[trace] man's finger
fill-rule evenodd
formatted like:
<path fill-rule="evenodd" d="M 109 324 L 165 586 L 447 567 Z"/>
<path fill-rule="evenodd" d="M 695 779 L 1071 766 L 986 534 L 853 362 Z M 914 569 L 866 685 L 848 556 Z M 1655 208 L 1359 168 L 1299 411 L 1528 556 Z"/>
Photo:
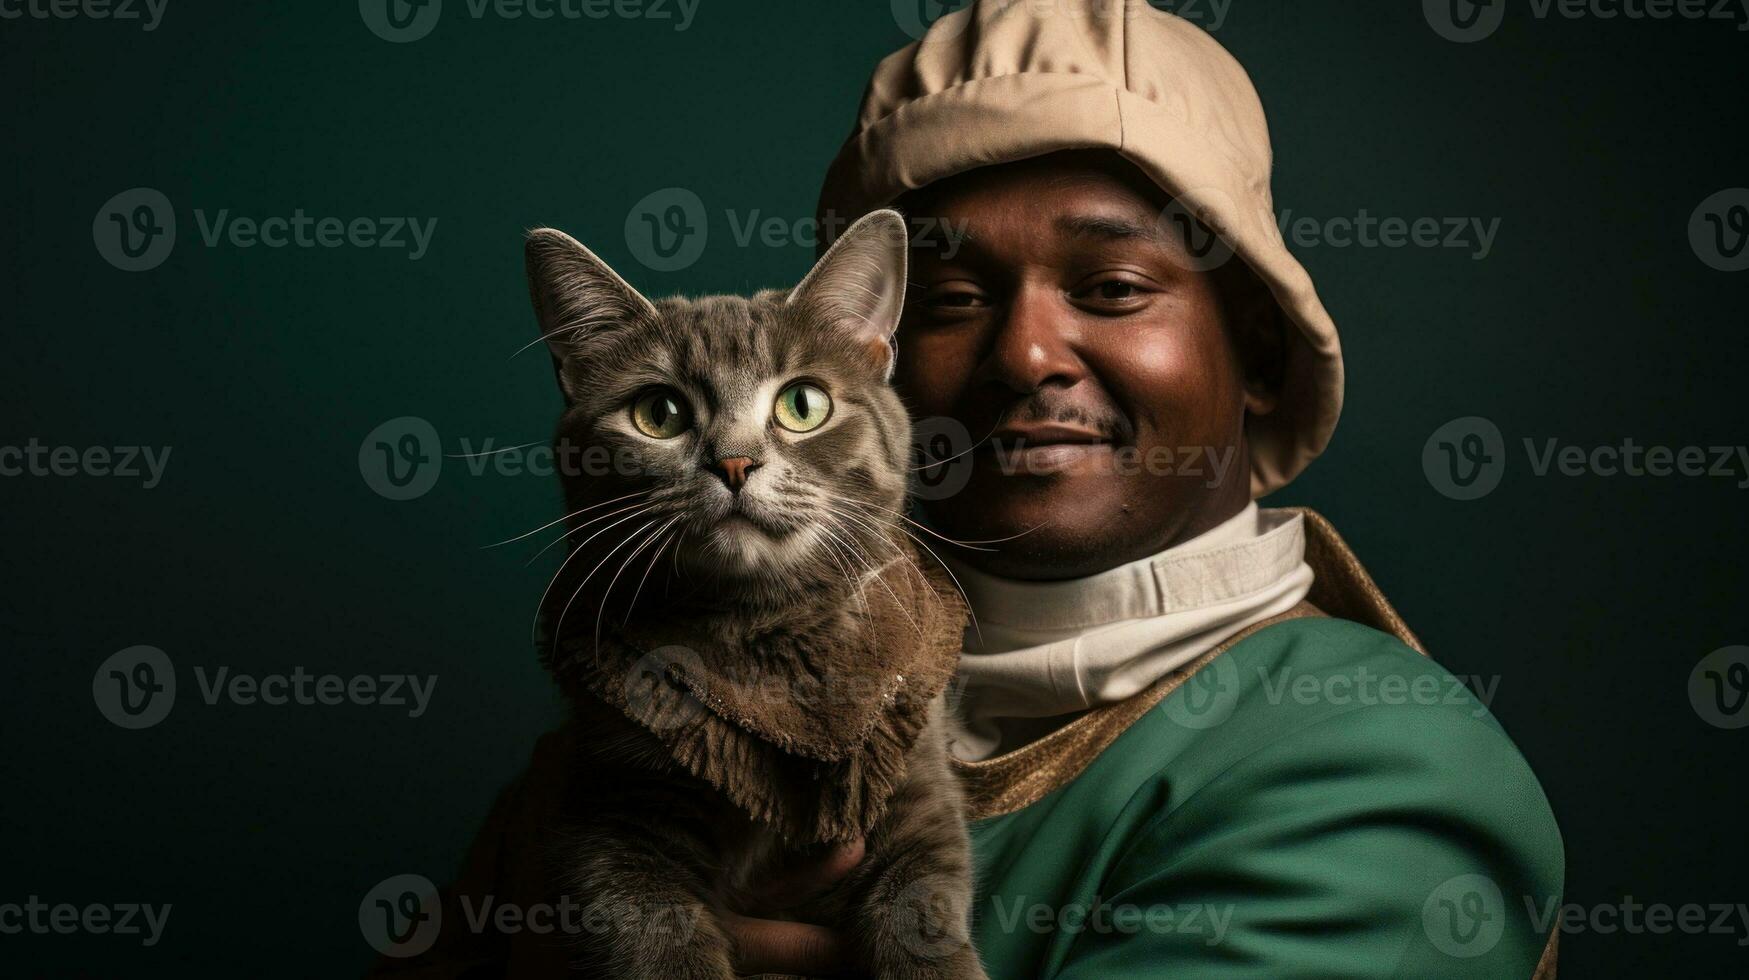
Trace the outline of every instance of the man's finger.
<path fill-rule="evenodd" d="M 835 931 L 810 924 L 759 919 L 730 914 L 723 917 L 723 923 L 736 946 L 735 967 L 738 974 L 753 975 L 766 973 L 814 976 L 832 976 L 841 974 L 846 967 L 843 943 Z"/>
<path fill-rule="evenodd" d="M 865 853 L 865 842 L 861 837 L 847 843 L 836 845 L 815 855 L 795 861 L 763 878 L 754 888 L 750 897 L 755 908 L 770 911 L 779 911 L 794 907 L 825 892 L 847 875 L 862 861 Z"/>

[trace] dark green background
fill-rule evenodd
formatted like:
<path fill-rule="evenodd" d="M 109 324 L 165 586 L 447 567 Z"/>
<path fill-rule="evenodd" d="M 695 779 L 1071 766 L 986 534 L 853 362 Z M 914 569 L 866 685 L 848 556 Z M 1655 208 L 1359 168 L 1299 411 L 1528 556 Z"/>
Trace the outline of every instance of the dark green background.
<path fill-rule="evenodd" d="M 163 943 L 149 950 L 124 937 L 0 936 L 0 973 L 346 975 L 371 961 L 355 921 L 362 893 L 391 873 L 449 876 L 487 805 L 560 710 L 525 635 L 548 565 L 529 548 L 479 549 L 558 516 L 556 487 L 543 477 L 472 476 L 454 459 L 428 496 L 394 503 L 367 487 L 356 460 L 365 433 L 397 415 L 430 419 L 453 454 L 462 440 L 543 441 L 558 404 L 544 353 L 510 354 L 532 337 L 518 239 L 525 227 L 553 223 L 586 241 L 648 292 L 738 290 L 793 281 L 811 262 L 808 248 L 736 247 L 721 212 L 805 218 L 875 60 L 907 41 L 886 1 L 704 0 L 689 32 L 665 22 L 472 19 L 456 0 L 427 39 L 389 45 L 365 29 L 355 3 L 171 3 L 155 33 L 117 22 L 0 20 L 0 214 L 0 444 L 173 446 L 163 485 L 93 478 L 5 478 L 4 751 L 0 753 L 0 901 L 175 903 Z M 1743 133 L 1749 36 L 1722 22 L 1536 19 L 1515 0 L 1497 36 L 1456 45 L 1431 32 L 1417 3 L 1235 1 L 1216 35 L 1252 72 L 1274 125 L 1277 205 L 1299 214 L 1501 218 L 1493 255 L 1474 262 L 1463 249 L 1301 248 L 1344 335 L 1350 383 L 1344 424 L 1328 454 L 1278 501 L 1312 504 L 1335 521 L 1434 652 L 1456 673 L 1500 677 L 1495 710 L 1542 778 L 1567 839 L 1570 902 L 1749 902 L 1743 815 L 1745 739 L 1701 722 L 1685 694 L 1690 668 L 1710 650 L 1748 641 L 1745 492 L 1726 479 L 1533 478 L 1519 441 L 1704 445 L 1744 443 L 1744 303 L 1749 276 L 1709 270 L 1687 246 L 1688 215 L 1708 194 L 1747 183 Z M 436 673 L 434 706 L 416 721 L 391 708 L 206 706 L 193 686 L 194 665 L 244 672 Z M 436 216 L 431 252 L 203 247 L 194 209 L 241 215 Z M 1743 935 L 1564 936 L 1563 976 L 1646 976 L 1744 961 Z M 168 720 L 143 732 L 114 728 L 92 704 L 91 673 L 112 652 L 140 643 L 167 650 L 184 688 Z M 621 231 L 628 208 L 669 185 L 700 194 L 714 220 L 709 248 L 690 270 L 662 275 L 638 266 Z M 157 187 L 176 205 L 180 239 L 168 262 L 144 274 L 117 272 L 93 248 L 92 218 L 109 197 L 134 186 Z M 1449 418 L 1494 419 L 1514 456 L 1498 492 L 1468 504 L 1437 495 L 1421 473 L 1422 445 Z"/>

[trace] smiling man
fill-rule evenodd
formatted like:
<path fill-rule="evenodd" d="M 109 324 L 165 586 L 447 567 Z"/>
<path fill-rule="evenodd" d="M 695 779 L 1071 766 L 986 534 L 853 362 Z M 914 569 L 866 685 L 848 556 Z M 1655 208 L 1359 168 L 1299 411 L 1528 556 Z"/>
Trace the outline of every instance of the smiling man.
<path fill-rule="evenodd" d="M 964 432 L 963 444 L 930 461 L 919 510 L 941 537 L 990 545 L 945 550 L 977 616 L 961 660 L 963 736 L 953 748 L 971 801 L 979 886 L 974 934 L 991 977 L 1552 977 L 1555 937 L 1530 913 L 1560 896 L 1564 867 L 1559 833 L 1534 774 L 1485 708 L 1429 658 L 1328 523 L 1309 511 L 1260 509 L 1254 501 L 1287 483 L 1327 445 L 1341 407 L 1343 372 L 1335 326 L 1277 230 L 1269 188 L 1271 153 L 1262 107 L 1243 69 L 1200 29 L 1140 2 L 991 2 L 949 15 L 875 70 L 854 131 L 828 173 L 820 212 L 845 219 L 891 203 L 925 226 L 963 228 L 963 242 L 916 244 L 895 380 L 924 431 Z"/>
<path fill-rule="evenodd" d="M 1295 477 L 1327 445 L 1341 407 L 1343 372 L 1335 326 L 1275 228 L 1269 189 L 1271 155 L 1262 108 L 1241 66 L 1196 27 L 1140 2 L 1008 0 L 952 13 L 877 68 L 853 133 L 828 172 L 819 208 L 828 230 L 879 206 L 898 206 L 921 228 L 955 228 L 954 241 L 915 241 L 894 379 L 922 432 L 960 434 L 924 461 L 918 517 L 957 548 L 938 543 L 976 614 L 961 657 L 955 766 L 969 797 L 977 877 L 974 935 L 990 977 L 1013 978 L 1553 977 L 1555 937 L 1536 912 L 1558 903 L 1564 875 L 1561 837 L 1534 774 L 1486 708 L 1429 657 L 1328 523 L 1311 511 L 1261 508 L 1254 502 Z M 451 895 L 542 895 L 540 848 L 563 780 L 561 743 L 550 737 L 492 815 Z M 742 972 L 827 975 L 843 966 L 838 936 L 778 914 L 844 876 L 863 854 L 851 844 L 766 883 L 768 917 L 729 920 Z M 563 969 L 563 944 L 521 934 L 505 942 L 448 948 L 429 974 L 536 975 Z"/>

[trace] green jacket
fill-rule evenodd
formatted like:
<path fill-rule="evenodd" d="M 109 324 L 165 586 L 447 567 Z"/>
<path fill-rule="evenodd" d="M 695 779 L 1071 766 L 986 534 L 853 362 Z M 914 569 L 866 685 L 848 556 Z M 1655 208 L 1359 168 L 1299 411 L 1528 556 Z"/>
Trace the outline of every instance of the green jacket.
<path fill-rule="evenodd" d="M 1090 712 L 1039 741 L 992 760 L 959 766 L 970 797 L 978 881 L 975 935 L 991 977 L 1093 978 L 1553 978 L 1556 940 L 1544 911 L 1559 904 L 1565 874 L 1562 841 L 1546 798 L 1521 754 L 1470 690 L 1420 651 L 1420 645 L 1328 521 L 1304 510 L 1314 589 L 1300 608 L 1242 633 L 1129 701 Z"/>
<path fill-rule="evenodd" d="M 1135 721 L 1067 783 L 1017 810 L 977 821 L 972 828 L 980 884 L 974 931 L 991 977 L 1103 978 L 1531 977 L 1548 938 L 1534 927 L 1532 912 L 1560 898 L 1563 875 L 1562 845 L 1546 800 L 1527 765 L 1485 708 L 1446 671 L 1389 635 L 1340 619 L 1304 618 L 1271 625 L 1228 649 Z"/>

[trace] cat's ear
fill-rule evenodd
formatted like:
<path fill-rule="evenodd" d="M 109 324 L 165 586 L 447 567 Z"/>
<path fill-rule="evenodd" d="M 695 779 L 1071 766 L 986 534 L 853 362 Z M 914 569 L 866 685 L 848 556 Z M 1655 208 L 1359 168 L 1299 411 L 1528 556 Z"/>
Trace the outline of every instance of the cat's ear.
<path fill-rule="evenodd" d="M 834 243 L 806 277 L 788 296 L 788 304 L 808 306 L 842 329 L 867 350 L 884 377 L 891 378 L 895 357 L 893 336 L 902 314 L 908 261 L 908 232 L 905 220 L 896 210 L 884 209 L 870 213 L 852 224 Z"/>
<path fill-rule="evenodd" d="M 553 228 L 540 228 L 529 232 L 525 246 L 525 260 L 531 299 L 541 332 L 560 370 L 561 388 L 566 384 L 563 367 L 591 335 L 626 326 L 654 323 L 658 315 L 652 303 L 612 270 L 604 261 L 570 236 Z"/>

